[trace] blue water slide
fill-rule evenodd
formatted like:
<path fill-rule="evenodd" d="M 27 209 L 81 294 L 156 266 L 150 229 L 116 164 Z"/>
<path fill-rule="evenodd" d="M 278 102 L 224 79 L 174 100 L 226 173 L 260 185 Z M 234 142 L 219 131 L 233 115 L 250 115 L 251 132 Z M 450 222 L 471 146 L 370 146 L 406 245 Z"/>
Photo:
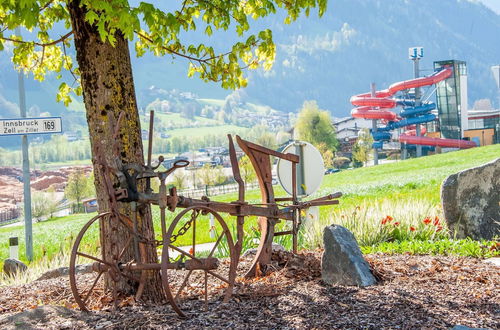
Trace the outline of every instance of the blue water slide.
<path fill-rule="evenodd" d="M 397 122 L 389 122 L 385 129 L 389 128 L 390 129 L 395 129 L 411 125 L 424 123 L 432 121 L 434 121 L 436 117 L 434 114 L 427 114 L 417 117 L 407 118 Z"/>
<path fill-rule="evenodd" d="M 413 107 L 415 106 L 415 100 L 403 99 L 398 99 L 397 98 L 396 103 L 398 106 Z"/>
<path fill-rule="evenodd" d="M 373 143 L 372 146 L 373 148 L 378 149 L 382 149 L 383 147 L 383 141 L 377 141 Z"/>
<path fill-rule="evenodd" d="M 420 106 L 409 108 L 404 109 L 400 112 L 400 116 L 405 118 L 408 117 L 416 115 L 423 114 L 432 110 L 436 108 L 436 105 L 433 103 L 428 103 Z"/>
<path fill-rule="evenodd" d="M 422 149 L 422 151 L 429 151 L 433 152 L 435 151 L 435 147 L 433 146 L 421 145 Z M 406 149 L 413 150 L 417 149 L 416 148 L 416 145 L 414 144 L 406 144 Z"/>
<path fill-rule="evenodd" d="M 374 140 L 377 141 L 388 141 L 391 139 L 392 135 L 391 133 L 380 131 L 374 132 L 372 131 L 371 133 Z"/>

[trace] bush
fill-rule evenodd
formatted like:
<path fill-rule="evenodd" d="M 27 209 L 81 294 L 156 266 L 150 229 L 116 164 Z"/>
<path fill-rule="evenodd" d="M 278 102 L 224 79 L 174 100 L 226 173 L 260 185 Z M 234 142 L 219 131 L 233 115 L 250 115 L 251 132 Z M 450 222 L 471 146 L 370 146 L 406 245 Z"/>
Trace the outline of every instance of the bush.
<path fill-rule="evenodd" d="M 347 169 L 350 163 L 351 162 L 349 158 L 345 157 L 335 157 L 333 160 L 333 166 L 338 169 Z"/>

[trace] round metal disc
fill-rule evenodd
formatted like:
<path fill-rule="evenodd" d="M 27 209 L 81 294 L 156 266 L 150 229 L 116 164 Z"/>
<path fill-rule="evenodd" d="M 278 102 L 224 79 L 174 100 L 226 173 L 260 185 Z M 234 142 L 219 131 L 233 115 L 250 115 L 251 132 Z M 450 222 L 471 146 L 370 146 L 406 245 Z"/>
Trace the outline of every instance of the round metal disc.
<path fill-rule="evenodd" d="M 310 143 L 301 141 L 295 141 L 286 147 L 282 152 L 295 154 L 300 157 L 300 161 L 297 167 L 297 194 L 300 196 L 307 196 L 312 194 L 318 189 L 321 184 L 324 173 L 324 164 L 323 159 L 319 151 Z M 280 158 L 277 165 L 277 171 L 278 179 L 281 185 L 288 194 L 292 195 L 293 190 L 292 179 L 292 162 L 281 159 Z"/>

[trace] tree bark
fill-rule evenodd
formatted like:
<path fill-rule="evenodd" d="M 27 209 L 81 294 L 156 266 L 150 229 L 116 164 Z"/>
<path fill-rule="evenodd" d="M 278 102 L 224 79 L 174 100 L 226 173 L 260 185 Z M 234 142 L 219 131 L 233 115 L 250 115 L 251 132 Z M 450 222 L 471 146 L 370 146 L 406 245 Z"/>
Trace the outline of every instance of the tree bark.
<path fill-rule="evenodd" d="M 102 168 L 98 162 L 98 154 L 102 155 L 106 164 L 114 164 L 115 157 L 120 157 L 123 162 L 128 163 L 132 162 L 144 164 L 140 122 L 137 106 L 128 43 L 121 33 L 116 33 L 116 43 L 114 47 L 109 43 L 101 41 L 97 28 L 85 21 L 86 8 L 81 6 L 80 1 L 76 0 L 68 2 L 68 7 L 74 33 L 75 45 L 80 74 L 89 132 L 94 170 L 96 191 L 99 208 L 99 212 L 104 212 L 110 209 L 110 199 L 107 192 Z M 117 221 L 111 221 L 106 224 L 101 223 L 100 234 L 102 253 L 105 258 L 117 253 L 122 250 L 129 234 Z M 163 300 L 163 293 L 159 273 L 155 271 L 150 271 L 144 291 L 143 298 L 153 302 L 159 302 Z M 137 218 L 138 231 L 144 237 L 153 240 L 154 234 L 150 206 L 141 206 Z M 110 120 L 117 119 L 122 111 L 124 115 L 119 128 L 119 141 L 115 141 L 114 133 L 110 128 Z M 158 262 L 156 250 L 153 245 L 146 245 L 146 262 Z M 134 288 L 122 276 L 118 286 L 123 293 L 129 294 L 134 292 Z M 134 220 L 129 204 L 119 203 L 119 211 Z M 134 255 L 133 244 L 130 244 L 130 249 L 124 254 L 132 260 Z M 120 144 L 119 155 L 115 155 L 112 147 L 116 142 Z"/>

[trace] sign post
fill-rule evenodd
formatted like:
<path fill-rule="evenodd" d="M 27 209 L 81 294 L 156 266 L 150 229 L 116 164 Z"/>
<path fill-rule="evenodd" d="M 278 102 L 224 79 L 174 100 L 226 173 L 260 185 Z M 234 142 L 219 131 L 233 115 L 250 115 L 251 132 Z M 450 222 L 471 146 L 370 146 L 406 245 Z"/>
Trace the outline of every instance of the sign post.
<path fill-rule="evenodd" d="M 21 117 L 23 118 L 11 119 L 0 119 L 0 136 L 15 135 L 20 135 L 25 136 L 33 134 L 45 134 L 62 133 L 62 124 L 61 117 L 49 117 L 31 118 Z"/>
<path fill-rule="evenodd" d="M 413 60 L 414 64 L 414 78 L 420 78 L 419 61 L 424 55 L 423 47 L 413 47 L 409 49 L 409 59 Z M 421 98 L 420 87 L 415 87 L 414 90 L 415 103 L 414 106 L 417 107 L 421 105 Z M 422 146 L 418 144 L 416 146 L 416 157 L 422 157 Z M 416 135 L 418 138 L 421 134 L 420 124 L 416 124 Z"/>
<path fill-rule="evenodd" d="M 50 134 L 62 132 L 62 124 L 61 117 L 26 118 L 26 110 L 24 92 L 24 87 L 22 74 L 19 75 L 19 94 L 21 114 L 21 118 L 13 119 L 0 119 L 0 136 L 17 135 L 22 135 L 22 163 L 23 173 L 24 195 L 24 210 L 25 232 L 26 258 L 31 262 L 33 258 L 32 222 L 31 203 L 30 176 L 29 155 L 28 148 L 29 148 L 27 135 L 36 134 Z"/>

